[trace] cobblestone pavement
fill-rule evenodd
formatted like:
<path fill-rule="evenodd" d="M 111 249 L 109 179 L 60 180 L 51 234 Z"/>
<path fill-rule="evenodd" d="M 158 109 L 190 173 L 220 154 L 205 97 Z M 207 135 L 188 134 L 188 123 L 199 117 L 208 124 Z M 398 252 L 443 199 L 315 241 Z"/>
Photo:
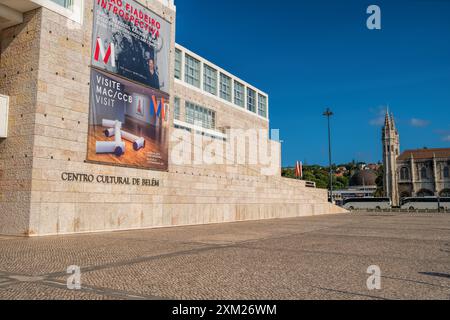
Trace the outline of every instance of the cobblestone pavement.
<path fill-rule="evenodd" d="M 446 299 L 450 299 L 450 214 L 359 214 L 353 214 L 289 219 L 123 232 L 25 239 L 19 238 L 0 237 L 0 299 Z M 366 283 L 368 277 L 367 270 L 370 265 L 378 265 L 382 271 L 381 290 L 368 291 Z M 82 290 L 68 290 L 66 269 L 72 265 L 81 266 Z"/>

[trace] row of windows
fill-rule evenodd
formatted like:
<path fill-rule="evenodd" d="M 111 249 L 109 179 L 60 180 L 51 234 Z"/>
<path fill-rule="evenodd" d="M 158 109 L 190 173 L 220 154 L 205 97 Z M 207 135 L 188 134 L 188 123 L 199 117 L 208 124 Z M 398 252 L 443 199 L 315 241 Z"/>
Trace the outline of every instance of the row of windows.
<path fill-rule="evenodd" d="M 402 167 L 400 171 L 400 179 L 403 180 L 410 180 L 410 178 L 409 169 L 406 167 Z M 420 171 L 420 178 L 424 180 L 424 179 L 428 179 L 427 169 L 424 166 Z M 450 171 L 449 167 L 445 167 L 443 171 L 443 178 L 450 178 Z"/>
<path fill-rule="evenodd" d="M 258 97 L 255 90 L 248 88 L 243 84 L 222 73 L 210 66 L 203 63 L 203 75 L 201 75 L 201 61 L 185 53 L 184 73 L 184 81 L 189 84 L 199 88 L 201 84 L 201 76 L 203 76 L 203 90 L 209 93 L 217 96 L 240 107 L 244 108 L 263 117 L 267 118 L 267 112 L 268 100 L 266 96 L 258 93 Z M 175 59 L 175 78 L 181 80 L 182 76 L 182 64 L 183 52 L 176 48 Z M 234 101 L 232 101 L 233 94 L 234 92 Z M 244 100 L 247 95 L 247 101 Z"/>
<path fill-rule="evenodd" d="M 185 122 L 207 129 L 215 129 L 216 125 L 216 113 L 212 110 L 198 105 L 187 101 L 185 103 Z M 174 115 L 175 119 L 180 120 L 181 116 L 180 107 L 181 109 L 181 100 L 177 97 L 175 97 L 174 111 Z"/>

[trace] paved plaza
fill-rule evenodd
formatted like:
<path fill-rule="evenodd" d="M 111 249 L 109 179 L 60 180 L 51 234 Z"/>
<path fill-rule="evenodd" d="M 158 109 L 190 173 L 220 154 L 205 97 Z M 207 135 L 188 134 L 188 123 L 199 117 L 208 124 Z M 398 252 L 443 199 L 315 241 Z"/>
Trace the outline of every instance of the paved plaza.
<path fill-rule="evenodd" d="M 450 214 L 391 214 L 360 213 L 350 214 L 175 228 L 25 239 L 21 238 L 0 237 L 0 299 L 446 299 L 450 299 Z M 67 290 L 67 270 L 72 264 L 81 267 L 81 290 Z M 368 290 L 366 283 L 369 276 L 366 269 L 373 264 L 381 268 L 381 290 Z"/>

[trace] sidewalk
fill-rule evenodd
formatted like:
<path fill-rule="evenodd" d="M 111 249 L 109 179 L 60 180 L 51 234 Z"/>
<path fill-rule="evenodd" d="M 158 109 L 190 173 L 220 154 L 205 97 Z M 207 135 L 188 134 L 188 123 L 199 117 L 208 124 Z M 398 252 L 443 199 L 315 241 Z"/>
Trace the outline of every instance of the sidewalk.
<path fill-rule="evenodd" d="M 384 214 L 351 214 L 177 228 L 28 239 L 0 237 L 0 299 L 379 299 L 450 299 L 450 215 L 438 214 Z M 382 290 L 368 291 L 366 283 L 369 276 L 366 272 L 371 265 L 379 266 L 382 273 Z M 68 290 L 66 269 L 73 264 L 81 268 L 81 290 Z"/>

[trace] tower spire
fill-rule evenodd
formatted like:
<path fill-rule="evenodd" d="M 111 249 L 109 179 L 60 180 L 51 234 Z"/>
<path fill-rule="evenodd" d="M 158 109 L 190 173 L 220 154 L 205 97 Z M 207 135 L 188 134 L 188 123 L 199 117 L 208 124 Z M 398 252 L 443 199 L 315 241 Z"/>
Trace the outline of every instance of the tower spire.
<path fill-rule="evenodd" d="M 387 107 L 385 118 L 385 130 L 389 130 L 391 125 L 391 122 L 389 113 L 389 109 Z"/>
<path fill-rule="evenodd" d="M 384 174 L 384 194 L 391 199 L 393 206 L 399 206 L 400 202 L 398 189 L 397 166 L 397 158 L 399 154 L 400 147 L 398 134 L 393 113 L 389 113 L 389 106 L 386 107 L 385 126 L 383 129 L 383 162 L 385 171 Z"/>
<path fill-rule="evenodd" d="M 396 126 L 395 122 L 394 115 L 395 114 L 391 113 L 391 129 L 396 130 Z"/>

